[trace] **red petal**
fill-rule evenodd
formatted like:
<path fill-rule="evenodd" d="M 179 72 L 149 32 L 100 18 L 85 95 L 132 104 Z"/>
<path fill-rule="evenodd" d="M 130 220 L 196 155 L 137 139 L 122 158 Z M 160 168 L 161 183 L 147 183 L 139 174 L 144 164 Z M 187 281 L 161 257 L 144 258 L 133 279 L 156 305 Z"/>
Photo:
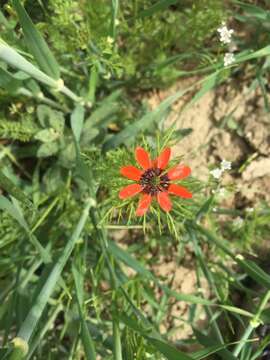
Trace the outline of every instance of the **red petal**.
<path fill-rule="evenodd" d="M 182 164 L 179 164 L 173 168 L 172 169 L 168 171 L 168 176 L 170 180 L 179 180 L 184 178 L 190 175 L 191 171 L 192 170 L 188 167 Z"/>
<path fill-rule="evenodd" d="M 171 153 L 171 149 L 169 148 L 165 148 L 162 153 L 161 153 L 157 159 L 157 168 L 164 169 L 167 167 L 170 157 Z"/>
<path fill-rule="evenodd" d="M 136 159 L 138 163 L 143 169 L 147 169 L 151 167 L 151 161 L 148 153 L 142 148 L 141 147 L 137 147 L 135 151 L 135 153 Z"/>
<path fill-rule="evenodd" d="M 143 216 L 147 211 L 148 210 L 152 200 L 152 196 L 148 194 L 144 194 L 141 198 L 139 202 L 138 207 L 136 211 L 136 215 L 139 216 Z"/>
<path fill-rule="evenodd" d="M 159 192 L 157 196 L 157 200 L 160 206 L 165 212 L 169 212 L 172 208 L 172 204 L 171 201 L 167 192 Z"/>
<path fill-rule="evenodd" d="M 142 191 L 142 189 L 141 185 L 137 184 L 132 184 L 123 188 L 119 193 L 119 198 L 121 199 L 125 199 L 134 196 L 140 192 Z"/>
<path fill-rule="evenodd" d="M 192 198 L 192 193 L 189 192 L 185 187 L 174 184 L 171 184 L 168 189 L 168 192 L 177 196 L 184 198 Z"/>
<path fill-rule="evenodd" d="M 139 181 L 142 173 L 143 172 L 133 166 L 125 166 L 120 169 L 120 173 L 125 177 L 131 180 L 138 181 Z"/>

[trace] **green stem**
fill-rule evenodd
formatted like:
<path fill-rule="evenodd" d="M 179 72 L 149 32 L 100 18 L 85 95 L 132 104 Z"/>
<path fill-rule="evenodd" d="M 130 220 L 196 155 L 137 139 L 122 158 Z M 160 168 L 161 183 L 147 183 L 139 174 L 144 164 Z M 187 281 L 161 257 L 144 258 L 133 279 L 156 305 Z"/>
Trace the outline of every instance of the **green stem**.
<path fill-rule="evenodd" d="M 122 353 L 121 340 L 120 336 L 119 325 L 118 320 L 114 319 L 113 324 L 113 329 L 114 347 L 114 360 L 122 360 Z"/>
<path fill-rule="evenodd" d="M 262 312 L 267 304 L 270 298 L 270 290 L 268 290 L 265 294 L 262 300 L 258 310 L 253 319 L 251 320 L 249 325 L 245 331 L 240 341 L 233 352 L 234 355 L 237 356 L 239 355 L 243 347 L 256 326 L 256 324 L 259 324 L 260 317 Z"/>
<path fill-rule="evenodd" d="M 0 59 L 7 63 L 9 65 L 14 68 L 22 71 L 29 75 L 38 81 L 52 88 L 61 92 L 71 99 L 75 102 L 79 102 L 83 100 L 79 97 L 68 88 L 64 84 L 62 79 L 56 80 L 52 78 L 39 69 L 26 59 L 22 56 L 13 48 L 6 43 L 0 37 Z"/>
<path fill-rule="evenodd" d="M 79 97 L 68 88 L 66 86 L 62 86 L 64 87 L 59 91 L 61 92 L 65 95 L 71 99 L 75 102 L 82 102 L 82 98 Z"/>
<path fill-rule="evenodd" d="M 43 93 L 40 93 L 40 96 L 36 95 L 35 95 L 27 89 L 22 87 L 17 90 L 17 94 L 20 95 L 28 97 L 28 98 L 32 98 L 39 101 L 40 102 L 53 107 L 53 108 L 66 112 L 68 111 L 68 108 L 64 107 L 65 106 L 60 105 L 56 102 L 44 96 L 43 97 Z"/>

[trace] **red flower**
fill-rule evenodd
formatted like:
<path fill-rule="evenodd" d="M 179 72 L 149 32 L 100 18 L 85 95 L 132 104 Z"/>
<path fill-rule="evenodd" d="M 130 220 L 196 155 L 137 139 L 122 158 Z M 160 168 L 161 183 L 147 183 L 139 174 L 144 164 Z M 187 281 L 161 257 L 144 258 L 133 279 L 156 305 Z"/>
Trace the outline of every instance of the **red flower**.
<path fill-rule="evenodd" d="M 191 169 L 185 165 L 179 164 L 169 170 L 165 170 L 169 162 L 171 152 L 171 148 L 165 148 L 159 156 L 155 160 L 151 161 L 148 153 L 142 147 L 137 147 L 135 151 L 135 157 L 142 170 L 139 169 L 133 166 L 123 166 L 120 171 L 124 177 L 137 182 L 124 187 L 119 193 L 120 200 L 135 196 L 137 194 L 142 193 L 136 213 L 137 216 L 143 216 L 147 211 L 150 206 L 153 197 L 156 197 L 160 207 L 166 212 L 170 212 L 172 205 L 169 194 L 173 194 L 182 198 L 192 198 L 192 194 L 184 187 L 170 182 L 174 180 L 180 180 L 190 175 Z"/>

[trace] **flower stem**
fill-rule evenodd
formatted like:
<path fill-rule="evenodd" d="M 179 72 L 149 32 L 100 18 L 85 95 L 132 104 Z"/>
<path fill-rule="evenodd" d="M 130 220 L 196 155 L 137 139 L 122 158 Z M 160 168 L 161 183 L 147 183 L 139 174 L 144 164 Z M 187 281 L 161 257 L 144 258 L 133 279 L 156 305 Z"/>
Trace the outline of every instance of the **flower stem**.
<path fill-rule="evenodd" d="M 256 326 L 256 324 L 259 324 L 260 316 L 263 310 L 270 298 L 270 290 L 268 290 L 265 294 L 262 300 L 258 310 L 253 319 L 251 320 L 249 325 L 245 331 L 240 341 L 233 352 L 234 355 L 237 356 L 239 355 L 243 347 L 251 334 L 254 330 Z"/>

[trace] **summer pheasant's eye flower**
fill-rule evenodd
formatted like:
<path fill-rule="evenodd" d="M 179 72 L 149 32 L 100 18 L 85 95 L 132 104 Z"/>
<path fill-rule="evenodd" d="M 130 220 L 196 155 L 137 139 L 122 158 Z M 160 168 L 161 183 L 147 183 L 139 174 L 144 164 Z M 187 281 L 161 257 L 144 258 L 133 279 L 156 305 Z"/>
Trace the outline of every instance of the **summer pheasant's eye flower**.
<path fill-rule="evenodd" d="M 224 44 L 230 44 L 231 42 L 231 38 L 234 31 L 233 29 L 228 29 L 225 23 L 226 22 L 223 22 L 221 27 L 216 30 L 218 31 L 220 38 L 220 42 Z"/>
<path fill-rule="evenodd" d="M 160 206 L 165 212 L 169 212 L 172 208 L 172 204 L 170 199 L 169 194 L 184 198 L 192 198 L 192 193 L 188 191 L 185 187 L 173 183 L 171 181 L 180 180 L 190 175 L 191 169 L 183 164 L 179 164 L 168 170 L 166 170 L 170 159 L 171 152 L 171 148 L 165 148 L 159 156 L 155 160 L 151 160 L 149 154 L 142 147 L 137 147 L 135 151 L 135 156 L 137 161 L 141 168 L 141 170 L 133 166 L 125 166 L 120 169 L 120 173 L 125 177 L 136 182 L 125 187 L 119 192 L 120 199 L 125 199 L 139 194 L 141 195 L 136 213 L 137 216 L 143 216 L 148 210 L 154 197 Z"/>

